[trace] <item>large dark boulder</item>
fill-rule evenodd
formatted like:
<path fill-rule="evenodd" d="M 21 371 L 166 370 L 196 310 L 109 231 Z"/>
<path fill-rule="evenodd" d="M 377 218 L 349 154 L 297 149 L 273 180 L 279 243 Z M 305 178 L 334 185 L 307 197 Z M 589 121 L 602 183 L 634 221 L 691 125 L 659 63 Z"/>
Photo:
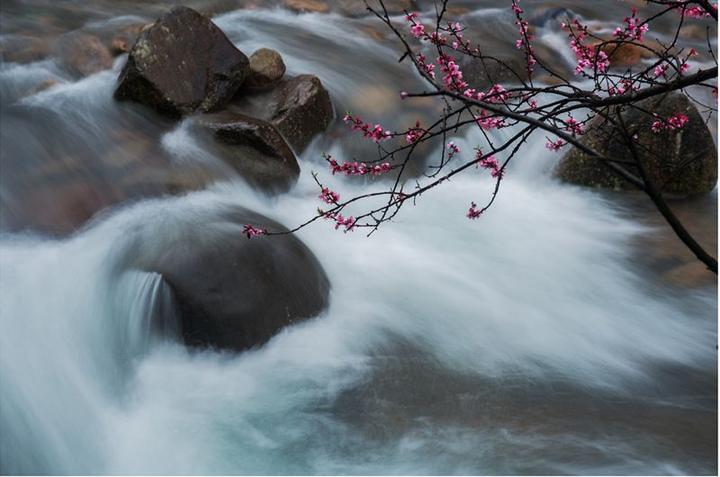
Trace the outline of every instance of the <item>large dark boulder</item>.
<path fill-rule="evenodd" d="M 120 75 L 115 97 L 119 100 L 133 100 L 147 105 L 162 113 L 173 116 L 187 115 L 197 110 L 205 112 L 221 108 L 235 93 L 249 73 L 248 58 L 232 44 L 220 29 L 210 19 L 187 7 L 175 7 L 149 27 L 143 30 L 129 54 L 128 60 Z"/>
<path fill-rule="evenodd" d="M 271 124 L 265 121 L 240 114 L 225 111 L 220 113 L 203 115 L 195 118 L 195 125 L 207 142 L 212 151 L 235 169 L 252 185 L 271 191 L 284 191 L 296 182 L 300 171 L 295 155 L 278 130 Z"/>
<path fill-rule="evenodd" d="M 668 118 L 678 113 L 684 113 L 690 120 L 683 129 L 665 130 L 655 133 L 651 130 L 652 123 L 658 118 L 639 109 L 626 110 L 623 116 L 626 125 L 638 135 L 640 158 L 652 182 L 664 193 L 681 196 L 711 192 L 717 183 L 717 150 L 714 140 L 703 119 L 685 95 L 678 93 L 672 93 L 658 98 L 650 98 L 637 104 L 642 110 L 656 113 L 662 118 Z M 581 185 L 631 191 L 635 187 L 595 159 L 573 147 L 560 162 L 556 170 L 557 176 L 567 182 Z M 633 157 L 620 132 L 614 125 L 598 117 L 590 125 L 581 142 L 612 159 L 633 163 Z M 637 175 L 637 168 L 629 164 L 626 169 Z"/>
<path fill-rule="evenodd" d="M 294 235 L 248 238 L 242 234 L 243 225 L 248 224 L 276 231 L 286 230 L 283 226 L 263 216 L 240 207 L 229 207 L 220 211 L 208 212 L 205 225 L 199 228 L 197 223 L 181 225 L 179 231 L 157 249 L 163 251 L 139 266 L 144 270 L 159 273 L 172 291 L 183 341 L 191 347 L 226 349 L 240 351 L 262 345 L 288 325 L 315 317 L 325 309 L 328 303 L 329 281 L 320 264 L 311 251 Z"/>
<path fill-rule="evenodd" d="M 283 80 L 270 91 L 253 94 L 244 94 L 235 99 L 229 109 L 268 121 L 277 128 L 297 153 L 301 153 L 308 145 L 314 136 L 324 131 L 333 120 L 333 108 L 328 91 L 324 88 L 319 78 L 312 75 L 301 75 Z"/>

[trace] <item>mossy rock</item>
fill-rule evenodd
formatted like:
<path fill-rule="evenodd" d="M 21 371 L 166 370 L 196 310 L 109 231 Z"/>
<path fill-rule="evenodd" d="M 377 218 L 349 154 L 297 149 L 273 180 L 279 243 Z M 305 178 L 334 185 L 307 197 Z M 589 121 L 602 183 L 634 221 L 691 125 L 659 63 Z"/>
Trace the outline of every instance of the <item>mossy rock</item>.
<path fill-rule="evenodd" d="M 680 196 L 708 193 L 715 188 L 717 181 L 717 147 L 704 119 L 684 94 L 671 93 L 660 97 L 647 99 L 638 104 L 639 108 L 627 109 L 623 114 L 624 121 L 630 130 L 637 134 L 639 157 L 651 180 L 663 193 Z M 555 174 L 562 180 L 574 184 L 618 190 L 636 190 L 635 186 L 615 173 L 599 160 L 573 147 L 558 164 Z M 588 126 L 586 135 L 582 139 L 583 144 L 614 160 L 633 163 L 633 157 L 618 127 L 598 116 Z M 685 114 L 690 120 L 682 129 L 653 132 L 651 127 L 656 118 L 652 113 L 666 119 L 678 113 Z M 639 175 L 637 167 L 630 164 L 623 166 L 631 173 Z"/>

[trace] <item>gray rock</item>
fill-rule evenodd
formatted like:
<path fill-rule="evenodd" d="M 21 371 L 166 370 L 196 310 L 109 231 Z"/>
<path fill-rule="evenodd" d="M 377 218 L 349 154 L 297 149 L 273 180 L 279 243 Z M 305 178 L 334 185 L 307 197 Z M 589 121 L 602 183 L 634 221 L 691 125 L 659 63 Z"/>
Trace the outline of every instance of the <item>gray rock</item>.
<path fill-rule="evenodd" d="M 208 217 L 208 228 L 201 230 L 189 230 L 163 245 L 163 254 L 140 267 L 144 270 L 159 273 L 172 290 L 182 337 L 186 344 L 193 347 L 224 349 L 240 351 L 262 345 L 288 325 L 315 317 L 327 307 L 330 284 L 325 272 L 311 251 L 293 235 L 247 239 L 242 233 L 243 224 L 250 224 L 276 231 L 286 230 L 283 226 L 265 217 L 240 207 L 233 207 Z"/>

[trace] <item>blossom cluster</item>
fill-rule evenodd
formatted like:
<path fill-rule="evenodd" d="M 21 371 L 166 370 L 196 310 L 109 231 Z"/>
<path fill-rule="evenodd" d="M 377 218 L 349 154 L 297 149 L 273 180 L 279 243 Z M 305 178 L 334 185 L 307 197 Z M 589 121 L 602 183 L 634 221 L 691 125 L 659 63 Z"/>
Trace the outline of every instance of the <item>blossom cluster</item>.
<path fill-rule="evenodd" d="M 486 169 L 490 169 L 492 178 L 502 178 L 504 173 L 497 160 L 494 156 L 490 155 L 491 156 L 484 157 L 482 151 L 478 149 L 476 153 L 476 167 L 480 167 Z"/>
<path fill-rule="evenodd" d="M 634 6 L 631 10 L 631 16 L 624 18 L 625 27 L 617 27 L 614 31 L 613 35 L 620 40 L 637 41 L 643 41 L 645 33 L 650 29 L 646 22 L 641 22 L 637 16 L 637 10 Z"/>
<path fill-rule="evenodd" d="M 340 227 L 344 227 L 344 232 L 348 232 L 354 230 L 356 224 L 356 220 L 353 216 L 345 217 L 338 212 L 328 212 L 323 214 L 324 219 L 330 219 L 335 221 L 335 228 L 337 231 Z"/>
<path fill-rule="evenodd" d="M 388 163 L 384 163 L 372 165 L 366 163 L 352 162 L 339 163 L 334 159 L 329 156 L 326 156 L 326 160 L 328 161 L 332 174 L 341 173 L 349 176 L 352 175 L 377 175 L 384 174 L 392 170 L 392 166 Z"/>
<path fill-rule="evenodd" d="M 557 151 L 561 149 L 562 147 L 566 145 L 566 142 L 561 139 L 555 140 L 557 141 L 552 141 L 548 139 L 548 140 L 545 145 L 546 148 L 552 151 Z"/>
<path fill-rule="evenodd" d="M 529 30 L 529 23 L 522 18 L 523 9 L 518 6 L 517 0 L 513 0 L 511 7 L 516 16 L 515 24 L 518 26 L 518 30 L 520 34 L 520 38 L 515 43 L 516 48 L 520 50 L 524 49 L 526 54 L 526 67 L 529 74 L 533 74 L 534 66 L 537 62 L 535 55 L 534 49 L 531 43 L 534 37 Z"/>
<path fill-rule="evenodd" d="M 243 233 L 247 236 L 248 240 L 254 237 L 263 235 L 267 235 L 267 230 L 262 228 L 257 228 L 249 224 L 245 224 L 243 229 Z"/>
<path fill-rule="evenodd" d="M 583 25 L 575 18 L 572 22 L 572 26 L 566 23 L 561 24 L 564 29 L 570 29 L 570 47 L 577 59 L 577 64 L 574 72 L 579 75 L 586 70 L 603 73 L 607 71 L 610 65 L 608 56 L 603 50 L 585 45 L 583 43 L 587 36 L 587 27 Z"/>
<path fill-rule="evenodd" d="M 471 202 L 470 208 L 469 208 L 467 213 L 466 216 L 468 219 L 475 219 L 479 218 L 482 214 L 482 210 L 478 209 L 477 205 L 475 202 Z"/>
<path fill-rule="evenodd" d="M 364 137 L 372 140 L 377 143 L 389 139 L 393 134 L 389 131 L 385 130 L 378 124 L 373 126 L 363 121 L 358 117 L 355 117 L 347 113 L 342 120 L 350 125 L 353 130 L 362 131 Z"/>
<path fill-rule="evenodd" d="M 653 122 L 651 126 L 651 130 L 655 133 L 658 133 L 664 130 L 674 130 L 683 128 L 689 121 L 689 119 L 686 115 L 681 113 L 678 113 L 664 120 L 658 118 L 657 114 L 653 115 L 658 119 Z"/>
<path fill-rule="evenodd" d="M 319 197 L 323 202 L 330 204 L 337 204 L 340 199 L 339 193 L 333 191 L 326 187 L 322 187 Z"/>

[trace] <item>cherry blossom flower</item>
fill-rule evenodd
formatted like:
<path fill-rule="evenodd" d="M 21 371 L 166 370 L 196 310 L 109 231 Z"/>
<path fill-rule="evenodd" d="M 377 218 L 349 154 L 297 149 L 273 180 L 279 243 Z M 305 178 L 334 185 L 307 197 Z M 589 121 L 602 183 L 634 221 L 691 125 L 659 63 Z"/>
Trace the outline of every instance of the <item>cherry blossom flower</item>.
<path fill-rule="evenodd" d="M 651 126 L 651 132 L 658 133 L 664 130 L 674 130 L 683 128 L 689 121 L 689 119 L 686 115 L 681 113 L 678 113 L 670 117 L 665 120 L 660 119 L 658 115 L 653 115 L 658 119 L 653 122 Z"/>
<path fill-rule="evenodd" d="M 546 148 L 553 151 L 557 151 L 561 149 L 561 148 L 567 144 L 561 139 L 555 140 L 557 141 L 552 141 L 548 139 L 548 140 L 545 145 Z"/>
<path fill-rule="evenodd" d="M 380 124 L 371 125 L 362 121 L 359 117 L 354 117 L 347 113 L 342 120 L 350 125 L 353 130 L 357 130 L 362 132 L 364 137 L 370 139 L 374 142 L 378 143 L 388 139 L 392 136 L 391 132 L 383 129 Z"/>
<path fill-rule="evenodd" d="M 319 198 L 326 203 L 331 204 L 335 204 L 339 202 L 340 198 L 339 194 L 333 191 L 326 187 L 322 187 L 321 192 Z"/>
<path fill-rule="evenodd" d="M 262 228 L 257 228 L 251 225 L 247 224 L 245 224 L 243 229 L 243 233 L 247 236 L 248 240 L 254 237 L 263 235 L 267 235 L 267 230 Z"/>
<path fill-rule="evenodd" d="M 475 202 L 471 202 L 471 204 L 466 215 L 467 218 L 472 220 L 477 219 L 482 215 L 482 211 L 477 208 L 477 204 Z"/>

